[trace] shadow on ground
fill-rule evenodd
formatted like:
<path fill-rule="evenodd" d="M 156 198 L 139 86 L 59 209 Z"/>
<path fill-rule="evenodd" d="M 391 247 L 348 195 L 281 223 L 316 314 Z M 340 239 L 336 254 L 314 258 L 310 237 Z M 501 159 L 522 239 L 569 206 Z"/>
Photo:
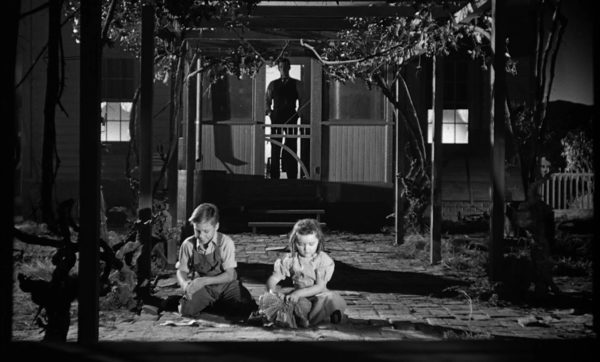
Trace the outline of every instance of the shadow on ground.
<path fill-rule="evenodd" d="M 444 295 L 446 289 L 453 286 L 464 286 L 470 284 L 463 280 L 422 273 L 373 270 L 358 268 L 336 260 L 335 272 L 332 279 L 328 284 L 329 289 L 376 293 L 393 293 L 423 295 Z M 238 273 L 243 282 L 260 283 L 265 283 L 272 272 L 273 266 L 269 264 L 245 263 L 238 262 Z"/>

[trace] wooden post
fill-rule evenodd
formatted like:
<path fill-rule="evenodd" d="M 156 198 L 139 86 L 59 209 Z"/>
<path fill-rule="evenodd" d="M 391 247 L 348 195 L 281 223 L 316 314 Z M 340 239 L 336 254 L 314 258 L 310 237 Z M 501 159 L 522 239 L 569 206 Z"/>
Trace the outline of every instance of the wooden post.
<path fill-rule="evenodd" d="M 394 151 L 395 155 L 394 180 L 394 193 L 395 197 L 394 202 L 395 245 L 399 245 L 403 244 L 405 231 L 404 228 L 404 213 L 405 215 L 404 204 L 402 198 L 403 185 L 401 183 L 402 174 L 405 166 L 404 161 L 405 158 L 401 151 L 404 147 L 406 141 L 405 128 L 401 126 L 399 110 L 396 110 L 395 115 L 395 138 Z M 396 101 L 400 104 L 400 88 L 399 81 L 396 81 L 395 86 Z"/>
<path fill-rule="evenodd" d="M 150 253 L 152 246 L 151 236 L 152 198 L 152 116 L 153 94 L 154 64 L 154 5 L 149 1 L 145 1 L 142 6 L 142 30 L 141 53 L 141 83 L 139 144 L 140 150 L 140 176 L 138 218 L 140 222 L 138 230 L 138 236 L 142 245 L 142 252 L 137 262 L 138 266 L 138 287 L 144 285 L 143 290 L 138 292 L 138 298 L 143 297 L 148 290 L 145 286 L 151 277 Z"/>
<path fill-rule="evenodd" d="M 441 170 L 442 166 L 441 154 L 442 144 L 443 101 L 443 84 L 444 80 L 443 63 L 443 58 L 439 56 L 433 57 L 433 69 L 432 90 L 434 118 L 433 123 L 433 137 L 431 154 L 432 162 L 431 185 L 431 208 L 430 231 L 430 262 L 432 265 L 441 262 L 441 233 L 442 211 L 442 181 L 441 183 L 442 174 Z"/>
<path fill-rule="evenodd" d="M 265 99 L 266 69 L 266 65 L 263 65 L 260 70 L 253 79 L 253 104 L 255 105 L 253 109 L 253 137 L 254 141 L 253 150 L 254 154 L 252 159 L 254 163 L 253 173 L 258 176 L 265 177 L 265 130 L 263 126 L 265 123 Z"/>
<path fill-rule="evenodd" d="M 489 257 L 490 262 L 489 269 L 489 276 L 492 281 L 500 281 L 503 256 L 504 233 L 505 185 L 505 111 L 504 107 L 505 103 L 505 45 L 505 3 L 498 0 L 492 0 L 492 30 L 491 43 L 494 55 L 493 67 L 490 72 L 490 84 L 492 92 L 491 98 L 490 131 L 491 183 L 491 199 L 492 203 L 490 228 Z"/>
<path fill-rule="evenodd" d="M 310 143 L 310 165 L 305 165 L 310 168 L 309 170 L 311 179 L 318 181 L 322 179 L 321 156 L 322 131 L 321 127 L 322 115 L 322 64 L 314 59 L 311 59 L 310 64 L 310 76 L 311 88 L 312 90 L 310 96 L 310 130 L 311 134 Z"/>
<path fill-rule="evenodd" d="M 81 5 L 80 84 L 80 147 L 79 154 L 80 188 L 79 270 L 78 279 L 79 288 L 78 313 L 78 342 L 82 344 L 92 344 L 98 342 L 99 312 L 99 246 L 100 210 L 100 171 L 101 167 L 100 158 L 100 92 L 101 30 L 101 7 L 99 1 L 83 1 Z"/>
<path fill-rule="evenodd" d="M 12 338 L 13 291 L 13 240 L 15 181 L 17 146 L 17 138 L 15 94 L 15 72 L 20 5 L 20 1 L 8 1 L 3 8 L 6 18 L 2 23 L 2 33 L 5 37 L 7 54 L 5 56 L 5 64 L 2 71 L 2 79 L 1 83 L 4 90 L 1 99 L 2 105 L 0 109 L 4 117 L 3 134 L 3 154 L 5 169 L 5 181 L 2 194 L 2 203 L 4 210 L 2 220 L 2 241 L 0 248 L 3 262 L 0 262 L 1 274 L 0 287 L 3 291 L 2 296 L 0 319 L 0 345 L 8 344 Z"/>
<path fill-rule="evenodd" d="M 195 128 L 195 155 L 193 159 L 194 163 L 193 201 L 192 210 L 203 201 L 203 186 L 202 171 L 201 167 L 202 163 L 202 91 L 202 73 L 198 72 L 195 77 L 196 85 L 195 100 L 195 120 L 194 124 Z M 201 69 L 201 59 L 198 59 L 196 63 L 196 69 Z M 188 216 L 192 213 L 190 212 Z"/>
<path fill-rule="evenodd" d="M 175 227 L 177 223 L 177 214 L 178 160 L 179 153 L 178 150 L 179 145 L 178 143 L 179 137 L 178 133 L 179 115 L 180 113 L 175 111 L 177 106 L 171 102 L 170 107 L 169 139 L 174 143 L 175 152 L 172 158 L 168 160 L 167 179 L 168 198 L 169 206 L 168 211 L 172 217 L 172 223 L 168 227 Z M 171 238 L 167 242 L 167 260 L 169 264 L 175 264 L 177 260 L 177 252 L 178 240 Z M 175 87 L 178 81 L 175 74 L 171 74 L 170 83 L 170 98 L 172 102 L 175 99 L 177 90 Z"/>
<path fill-rule="evenodd" d="M 598 176 L 600 175 L 600 93 L 600 83 L 599 79 L 600 61 L 600 51 L 597 44 L 600 40 L 600 22 L 594 21 L 593 46 L 593 80 L 594 101 L 593 126 L 593 156 L 594 186 L 595 191 L 593 195 L 594 225 L 600 225 L 600 191 L 600 181 Z M 600 303 L 597 302 L 600 300 L 600 245 L 596 242 L 592 243 L 593 253 L 593 274 L 593 300 L 595 301 L 593 309 L 593 329 L 597 336 L 600 334 Z M 597 239 L 597 235 L 594 239 Z"/>

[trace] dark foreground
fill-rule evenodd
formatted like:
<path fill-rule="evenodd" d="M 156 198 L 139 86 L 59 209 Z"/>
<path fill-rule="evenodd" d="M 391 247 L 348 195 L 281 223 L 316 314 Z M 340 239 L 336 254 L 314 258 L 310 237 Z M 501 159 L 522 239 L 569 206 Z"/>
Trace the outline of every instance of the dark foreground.
<path fill-rule="evenodd" d="M 597 339 L 584 339 L 580 340 L 545 340 L 491 341 L 471 340 L 424 342 L 412 341 L 377 342 L 205 342 L 189 343 L 175 342 L 167 343 L 121 342 L 105 342 L 85 347 L 75 343 L 59 344 L 51 344 L 31 342 L 13 342 L 10 347 L 10 354 L 4 353 L 4 361 L 53 360 L 64 362 L 73 361 L 207 361 L 269 361 L 274 360 L 297 361 L 315 360 L 346 361 L 525 361 L 595 361 L 597 357 Z"/>

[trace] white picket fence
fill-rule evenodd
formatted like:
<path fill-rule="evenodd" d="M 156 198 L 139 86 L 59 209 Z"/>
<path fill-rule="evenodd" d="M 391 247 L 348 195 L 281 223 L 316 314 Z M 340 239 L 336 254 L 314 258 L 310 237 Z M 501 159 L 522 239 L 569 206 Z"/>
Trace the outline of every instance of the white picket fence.
<path fill-rule="evenodd" d="M 593 195 L 594 189 L 593 184 L 594 178 L 594 174 L 590 172 L 563 172 L 561 173 L 553 173 L 550 177 L 541 187 L 541 195 L 543 200 L 555 210 L 578 209 L 593 209 Z"/>

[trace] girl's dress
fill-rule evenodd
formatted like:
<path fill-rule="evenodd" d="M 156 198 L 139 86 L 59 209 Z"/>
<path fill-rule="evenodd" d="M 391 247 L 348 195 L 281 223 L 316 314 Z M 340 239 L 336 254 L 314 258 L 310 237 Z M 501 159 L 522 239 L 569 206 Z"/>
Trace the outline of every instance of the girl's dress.
<path fill-rule="evenodd" d="M 287 253 L 283 258 L 277 259 L 274 265 L 273 275 L 282 280 L 287 278 L 291 278 L 295 289 L 307 288 L 317 283 L 317 279 L 327 282 L 331 281 L 335 266 L 333 259 L 324 252 L 320 251 L 310 258 L 304 258 L 297 254 L 293 256 Z M 324 321 L 330 321 L 331 315 L 337 311 L 342 315 L 347 306 L 344 300 L 339 293 L 330 290 L 326 290 L 316 295 L 306 298 L 301 298 L 299 302 L 300 306 L 307 305 L 303 299 L 307 299 L 310 303 L 311 316 L 308 322 L 311 326 Z M 302 318 L 302 316 L 297 315 L 302 311 L 309 312 L 304 308 L 300 308 L 296 307 L 296 316 Z"/>

